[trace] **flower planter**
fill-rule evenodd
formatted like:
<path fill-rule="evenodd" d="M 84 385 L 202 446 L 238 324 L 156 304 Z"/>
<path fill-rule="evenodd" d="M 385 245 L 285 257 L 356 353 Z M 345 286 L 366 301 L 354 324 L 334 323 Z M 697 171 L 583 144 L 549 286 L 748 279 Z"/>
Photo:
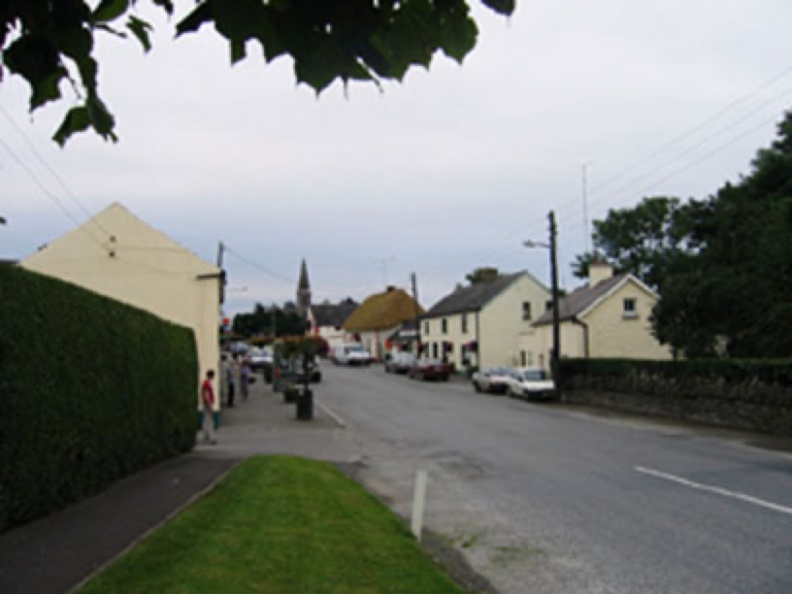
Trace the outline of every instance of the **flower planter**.
<path fill-rule="evenodd" d="M 312 392 L 310 389 L 306 389 L 300 393 L 296 399 L 296 418 L 299 420 L 313 420 L 313 399 Z"/>
<path fill-rule="evenodd" d="M 299 389 L 293 384 L 288 384 L 284 387 L 283 391 L 284 403 L 295 403 L 299 396 Z"/>

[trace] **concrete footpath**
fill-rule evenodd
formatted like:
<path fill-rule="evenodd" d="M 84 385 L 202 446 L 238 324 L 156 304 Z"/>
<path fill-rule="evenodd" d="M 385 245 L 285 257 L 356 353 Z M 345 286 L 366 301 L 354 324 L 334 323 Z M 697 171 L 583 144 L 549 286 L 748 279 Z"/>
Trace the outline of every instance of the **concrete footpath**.
<path fill-rule="evenodd" d="M 314 421 L 295 421 L 295 406 L 283 403 L 283 398 L 257 377 L 247 401 L 238 400 L 234 408 L 226 408 L 223 413 L 223 425 L 217 433 L 218 443 L 214 445 L 197 445 L 194 451 L 123 479 L 104 492 L 47 517 L 0 535 L 0 591 L 4 594 L 52 594 L 78 591 L 81 584 L 98 570 L 116 558 L 208 490 L 241 460 L 256 454 L 287 454 L 339 462 L 352 462 L 359 456 L 354 439 L 343 426 L 343 421 L 321 403 L 321 383 L 315 392 L 318 396 Z"/>

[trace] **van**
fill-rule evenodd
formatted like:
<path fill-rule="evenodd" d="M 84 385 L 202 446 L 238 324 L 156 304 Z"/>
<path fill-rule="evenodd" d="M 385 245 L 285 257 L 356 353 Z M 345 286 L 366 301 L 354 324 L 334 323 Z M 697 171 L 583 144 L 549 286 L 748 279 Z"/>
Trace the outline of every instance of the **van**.
<path fill-rule="evenodd" d="M 338 365 L 364 365 L 368 366 L 372 360 L 371 354 L 358 343 L 345 343 L 347 344 L 336 345 L 333 350 L 332 358 L 334 363 Z"/>

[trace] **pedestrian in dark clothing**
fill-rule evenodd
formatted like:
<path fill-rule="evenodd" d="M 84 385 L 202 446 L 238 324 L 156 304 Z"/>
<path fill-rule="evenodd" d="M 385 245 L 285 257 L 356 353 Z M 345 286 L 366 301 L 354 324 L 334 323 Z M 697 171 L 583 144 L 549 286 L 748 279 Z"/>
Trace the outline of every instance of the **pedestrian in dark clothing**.
<path fill-rule="evenodd" d="M 234 407 L 235 391 L 235 387 L 236 383 L 235 378 L 235 371 L 233 361 L 229 362 L 226 358 L 223 361 L 223 373 L 224 377 L 223 380 L 226 387 L 227 403 L 229 407 Z"/>

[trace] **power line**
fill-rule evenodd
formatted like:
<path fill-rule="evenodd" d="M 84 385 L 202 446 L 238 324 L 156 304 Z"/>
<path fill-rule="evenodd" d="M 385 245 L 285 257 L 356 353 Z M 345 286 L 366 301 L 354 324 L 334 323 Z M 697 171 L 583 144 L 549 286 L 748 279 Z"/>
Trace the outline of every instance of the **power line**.
<path fill-rule="evenodd" d="M 17 164 L 23 169 L 38 188 L 69 220 L 73 222 L 77 229 L 84 231 L 94 242 L 107 251 L 111 251 L 97 237 L 81 224 L 79 220 L 73 216 L 58 197 L 47 188 L 31 168 L 21 160 L 6 142 L 0 138 L 0 144 Z"/>
<path fill-rule="evenodd" d="M 638 160 L 623 170 L 607 178 L 592 190 L 597 193 L 617 179 L 629 173 L 647 161 L 653 159 L 672 147 L 702 130 L 741 104 L 757 95 L 783 78 L 792 73 L 792 67 L 788 67 L 760 84 L 747 93 L 730 102 L 709 118 L 659 147 L 646 156 Z"/>

